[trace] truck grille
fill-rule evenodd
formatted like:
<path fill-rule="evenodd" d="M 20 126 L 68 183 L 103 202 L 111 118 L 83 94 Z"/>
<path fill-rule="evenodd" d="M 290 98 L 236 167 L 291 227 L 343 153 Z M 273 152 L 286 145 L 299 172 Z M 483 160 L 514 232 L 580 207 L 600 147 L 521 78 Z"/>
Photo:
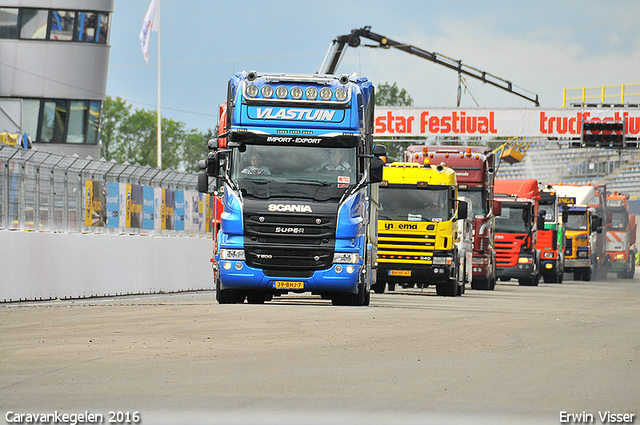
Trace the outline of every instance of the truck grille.
<path fill-rule="evenodd" d="M 435 232 L 432 234 L 408 234 L 378 233 L 378 260 L 381 262 L 402 262 L 408 260 L 412 260 L 425 263 L 430 265 L 432 259 L 436 238 Z"/>
<path fill-rule="evenodd" d="M 494 246 L 496 253 L 496 266 L 502 268 L 513 267 L 517 265 L 519 255 L 523 242 L 525 236 L 521 235 L 516 236 L 508 234 L 503 234 L 503 239 L 494 239 Z"/>
<path fill-rule="evenodd" d="M 272 270 L 272 274 L 277 270 L 286 270 L 290 273 L 303 271 L 328 269 L 332 265 L 335 243 L 336 220 L 335 216 L 321 216 L 314 214 L 251 214 L 245 216 L 245 251 L 247 264 L 252 267 Z"/>

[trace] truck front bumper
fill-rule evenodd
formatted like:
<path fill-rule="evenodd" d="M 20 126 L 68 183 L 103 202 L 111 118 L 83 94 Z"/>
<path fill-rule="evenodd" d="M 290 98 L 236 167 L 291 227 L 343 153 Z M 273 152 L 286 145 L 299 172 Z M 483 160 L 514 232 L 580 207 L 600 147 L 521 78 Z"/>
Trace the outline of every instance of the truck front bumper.
<path fill-rule="evenodd" d="M 532 277 L 534 273 L 534 268 L 533 264 L 517 264 L 516 266 L 510 267 L 496 267 L 497 277 L 500 279 L 527 279 Z"/>
<path fill-rule="evenodd" d="M 255 290 L 275 293 L 280 292 L 343 292 L 358 293 L 359 276 L 362 272 L 363 264 L 333 264 L 330 269 L 312 271 L 310 277 L 267 276 L 262 269 L 250 267 L 243 261 L 222 260 L 218 262 L 221 289 L 232 289 Z"/>
<path fill-rule="evenodd" d="M 378 263 L 378 280 L 383 280 L 387 282 L 398 283 L 418 283 L 434 284 L 446 282 L 451 278 L 453 267 L 449 265 L 414 265 L 402 263 L 397 264 L 389 263 Z"/>
<path fill-rule="evenodd" d="M 579 259 L 567 258 L 565 256 L 565 265 L 564 263 L 565 270 L 570 271 L 577 268 L 590 268 L 591 266 L 591 260 L 588 258 Z"/>

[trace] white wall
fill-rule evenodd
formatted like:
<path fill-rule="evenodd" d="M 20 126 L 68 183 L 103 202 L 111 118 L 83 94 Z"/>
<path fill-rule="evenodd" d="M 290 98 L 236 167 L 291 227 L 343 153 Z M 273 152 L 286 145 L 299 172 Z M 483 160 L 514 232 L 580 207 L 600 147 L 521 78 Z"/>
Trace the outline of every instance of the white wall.
<path fill-rule="evenodd" d="M 0 230 L 0 302 L 73 298 L 166 292 L 175 292 L 191 290 L 214 289 L 211 261 L 213 243 L 210 238 L 192 237 L 160 237 L 128 235 L 46 233 Z"/>

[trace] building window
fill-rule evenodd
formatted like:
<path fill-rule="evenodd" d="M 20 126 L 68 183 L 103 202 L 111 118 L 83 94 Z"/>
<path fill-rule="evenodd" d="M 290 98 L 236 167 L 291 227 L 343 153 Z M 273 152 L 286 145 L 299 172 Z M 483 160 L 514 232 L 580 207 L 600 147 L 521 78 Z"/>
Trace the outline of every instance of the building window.
<path fill-rule="evenodd" d="M 99 129 L 101 110 L 101 102 L 97 101 L 91 101 L 90 104 L 90 108 L 88 116 L 87 138 L 86 141 L 87 144 L 98 144 L 99 138 Z"/>
<path fill-rule="evenodd" d="M 53 40 L 62 40 L 69 41 L 73 40 L 76 11 L 54 10 L 51 15 L 51 21 L 50 26 L 51 30 L 49 39 Z"/>
<path fill-rule="evenodd" d="M 33 9 L 22 9 L 20 23 L 20 38 L 25 39 L 46 39 L 47 35 L 48 21 L 49 10 Z"/>
<path fill-rule="evenodd" d="M 43 102 L 41 116 L 39 124 L 40 130 L 40 135 L 37 141 L 58 143 L 62 143 L 66 140 L 64 136 L 67 114 L 67 106 L 68 102 L 65 100 L 45 100 Z"/>
<path fill-rule="evenodd" d="M 101 101 L 53 99 L 23 99 L 23 132 L 29 134 L 32 141 L 37 142 L 82 144 L 95 145 L 99 143 L 99 127 L 101 111 Z"/>
<path fill-rule="evenodd" d="M 32 141 L 36 140 L 37 135 L 38 125 L 38 121 L 40 105 L 40 100 L 32 99 L 23 99 L 22 104 L 22 114 L 23 118 L 22 123 L 22 129 L 23 133 L 27 134 Z"/>
<path fill-rule="evenodd" d="M 81 11 L 53 9 L 15 8 L 0 7 L 0 39 L 34 39 L 60 41 L 94 42 L 104 44 L 108 42 L 109 24 L 109 13 L 93 11 Z"/>
<path fill-rule="evenodd" d="M 19 8 L 0 8 L 0 38 L 14 39 L 18 38 L 18 16 Z"/>
<path fill-rule="evenodd" d="M 85 41 L 92 42 L 96 40 L 97 13 L 91 12 L 81 12 L 78 14 L 79 18 L 78 20 L 77 39 L 79 41 Z"/>

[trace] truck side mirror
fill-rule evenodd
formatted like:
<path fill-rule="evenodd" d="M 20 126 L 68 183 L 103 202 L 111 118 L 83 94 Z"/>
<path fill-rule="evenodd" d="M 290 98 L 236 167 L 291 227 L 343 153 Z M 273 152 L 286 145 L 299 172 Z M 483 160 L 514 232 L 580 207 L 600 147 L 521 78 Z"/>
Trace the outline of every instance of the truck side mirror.
<path fill-rule="evenodd" d="M 209 150 L 215 150 L 219 148 L 219 143 L 217 138 L 213 138 L 209 140 L 207 145 Z"/>
<path fill-rule="evenodd" d="M 200 193 L 209 193 L 209 176 L 208 176 L 206 171 L 202 171 L 198 173 L 198 175 L 197 188 Z"/>
<path fill-rule="evenodd" d="M 457 219 L 460 220 L 466 219 L 468 216 L 468 204 L 466 201 L 462 200 L 458 200 L 458 212 Z"/>
<path fill-rule="evenodd" d="M 544 226 L 546 213 L 543 211 L 541 212 L 539 212 L 537 223 L 537 229 L 540 230 L 544 230 Z"/>
<path fill-rule="evenodd" d="M 373 148 L 372 154 L 377 157 L 386 156 L 387 154 L 387 150 L 385 145 L 375 145 Z"/>
<path fill-rule="evenodd" d="M 493 206 L 493 215 L 497 217 L 498 216 L 500 216 L 502 211 L 501 206 L 502 206 L 502 202 L 497 200 L 493 200 L 492 202 Z"/>
<path fill-rule="evenodd" d="M 378 183 L 382 181 L 383 177 L 384 162 L 381 158 L 373 156 L 370 162 L 370 183 Z"/>
<path fill-rule="evenodd" d="M 208 153 L 207 162 L 207 175 L 209 176 L 218 177 L 219 175 L 219 156 L 217 152 L 213 151 L 212 151 Z"/>

